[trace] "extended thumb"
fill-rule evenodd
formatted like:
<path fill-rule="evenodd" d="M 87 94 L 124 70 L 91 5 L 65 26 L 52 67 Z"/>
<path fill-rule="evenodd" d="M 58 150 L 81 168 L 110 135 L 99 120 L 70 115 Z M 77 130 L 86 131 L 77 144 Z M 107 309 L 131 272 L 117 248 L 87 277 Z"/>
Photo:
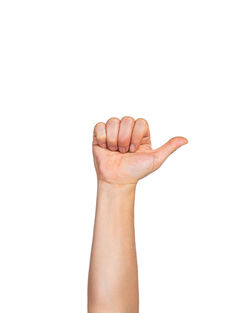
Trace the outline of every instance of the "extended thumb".
<path fill-rule="evenodd" d="M 155 156 L 155 162 L 156 168 L 159 168 L 162 164 L 168 157 L 171 154 L 175 151 L 180 147 L 188 143 L 188 141 L 186 138 L 182 137 L 173 137 L 175 138 L 171 138 L 168 142 L 164 144 L 153 152 Z"/>

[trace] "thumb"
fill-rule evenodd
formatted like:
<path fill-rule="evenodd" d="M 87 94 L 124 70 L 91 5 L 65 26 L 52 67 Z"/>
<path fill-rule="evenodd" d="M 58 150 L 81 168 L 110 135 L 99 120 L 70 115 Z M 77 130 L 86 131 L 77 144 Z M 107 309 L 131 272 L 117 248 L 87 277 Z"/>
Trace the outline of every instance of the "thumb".
<path fill-rule="evenodd" d="M 175 151 L 180 147 L 188 143 L 188 141 L 186 138 L 182 137 L 173 137 L 175 138 L 171 138 L 169 141 L 153 151 L 155 162 L 155 169 L 158 169 L 168 157 L 171 154 Z"/>

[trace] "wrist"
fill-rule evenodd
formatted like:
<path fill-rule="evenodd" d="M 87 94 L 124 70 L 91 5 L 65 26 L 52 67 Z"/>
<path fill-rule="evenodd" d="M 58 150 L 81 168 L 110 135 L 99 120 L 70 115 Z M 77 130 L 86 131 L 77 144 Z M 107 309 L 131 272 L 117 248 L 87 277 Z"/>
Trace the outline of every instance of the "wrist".
<path fill-rule="evenodd" d="M 136 187 L 137 183 L 126 183 L 122 184 L 116 183 L 112 183 L 102 180 L 98 179 L 97 184 L 98 184 L 98 188 L 109 190 L 115 190 L 119 191 L 126 190 L 134 190 Z"/>
<path fill-rule="evenodd" d="M 133 183 L 127 184 L 121 184 L 109 183 L 105 181 L 99 180 L 98 181 L 97 191 L 99 199 L 99 197 L 107 199 L 107 201 L 118 202 L 128 201 L 134 199 L 136 187 L 136 184 L 131 184 Z"/>

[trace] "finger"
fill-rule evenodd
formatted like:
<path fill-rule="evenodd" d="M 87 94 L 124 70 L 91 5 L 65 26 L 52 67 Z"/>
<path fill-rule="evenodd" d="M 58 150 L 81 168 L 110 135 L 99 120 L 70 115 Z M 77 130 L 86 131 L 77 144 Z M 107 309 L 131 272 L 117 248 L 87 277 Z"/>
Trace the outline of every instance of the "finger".
<path fill-rule="evenodd" d="M 126 116 L 121 119 L 119 131 L 118 136 L 118 147 L 120 152 L 124 153 L 128 152 L 130 144 L 131 138 L 132 133 L 134 125 L 134 120 L 132 117 L 128 117 Z"/>
<path fill-rule="evenodd" d="M 163 164 L 163 163 L 169 156 L 171 154 L 175 151 L 180 147 L 188 143 L 188 141 L 186 138 L 182 137 L 175 137 L 171 139 L 166 143 L 157 149 L 156 148 L 153 152 L 155 161 L 155 167 L 158 168 Z"/>
<path fill-rule="evenodd" d="M 150 138 L 149 127 L 147 121 L 144 119 L 140 118 L 136 120 L 135 123 L 132 134 L 130 148 L 130 152 L 135 152 L 138 148 L 142 141 L 144 137 L 150 142 Z"/>
<path fill-rule="evenodd" d="M 106 123 L 106 132 L 107 140 L 106 138 L 108 150 L 109 149 L 113 151 L 116 151 L 118 148 L 117 142 L 118 138 L 119 127 L 120 121 L 118 118 L 110 118 Z"/>
<path fill-rule="evenodd" d="M 105 148 L 106 148 L 106 134 L 105 123 L 99 122 L 101 123 L 97 123 L 94 128 L 94 133 L 93 144 L 97 144 L 102 147 Z"/>

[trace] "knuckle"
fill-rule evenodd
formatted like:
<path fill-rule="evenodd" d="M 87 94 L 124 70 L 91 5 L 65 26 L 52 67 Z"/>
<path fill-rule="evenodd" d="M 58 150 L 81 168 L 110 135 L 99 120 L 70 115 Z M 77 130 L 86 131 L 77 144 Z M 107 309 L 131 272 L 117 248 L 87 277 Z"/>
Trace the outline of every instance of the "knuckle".
<path fill-rule="evenodd" d="M 130 116 L 124 116 L 124 118 L 123 116 L 121 120 L 124 121 L 129 121 L 134 122 L 134 118 Z"/>
<path fill-rule="evenodd" d="M 100 127 L 102 127 L 106 125 L 102 122 L 99 122 L 95 124 L 94 129 L 95 130 L 99 128 Z"/>
<path fill-rule="evenodd" d="M 116 117 L 112 117 L 108 119 L 106 123 L 107 124 L 111 124 L 120 122 L 119 118 Z"/>
<path fill-rule="evenodd" d="M 144 126 L 148 126 L 148 123 L 146 119 L 142 118 L 138 118 L 137 120 L 136 118 L 136 123 L 138 123 Z"/>

